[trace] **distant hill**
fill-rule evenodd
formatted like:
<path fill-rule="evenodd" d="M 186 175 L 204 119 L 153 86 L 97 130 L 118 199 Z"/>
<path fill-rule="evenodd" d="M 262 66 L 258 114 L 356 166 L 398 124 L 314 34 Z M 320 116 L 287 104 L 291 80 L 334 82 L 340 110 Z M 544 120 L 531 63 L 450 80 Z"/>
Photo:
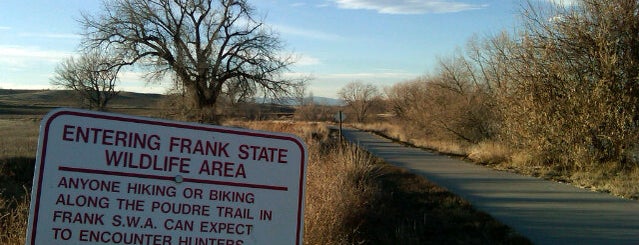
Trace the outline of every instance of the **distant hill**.
<path fill-rule="evenodd" d="M 62 107 L 82 107 L 77 95 L 74 91 L 68 90 L 24 90 L 0 89 L 0 116 L 40 116 L 55 108 Z M 165 95 L 129 92 L 124 91 L 110 101 L 108 107 L 110 111 L 131 114 L 152 116 L 155 112 L 161 112 L 162 110 L 159 105 Z M 298 99 L 288 97 L 276 100 L 265 98 L 259 98 L 254 101 L 259 104 L 267 104 L 270 109 L 274 103 L 285 107 L 293 107 L 299 105 Z M 341 100 L 323 97 L 313 97 L 312 101 L 317 104 L 331 106 L 336 106 L 344 104 Z"/>
<path fill-rule="evenodd" d="M 54 108 L 63 107 L 82 107 L 77 94 L 70 90 L 22 90 L 0 89 L 0 115 L 42 115 Z M 163 95 L 157 94 L 151 94 L 127 92 L 122 92 L 109 103 L 109 108 L 115 111 L 125 112 L 128 110 L 151 109 L 156 109 Z"/>
<path fill-rule="evenodd" d="M 70 90 L 22 90 L 0 89 L 0 103 L 15 105 L 26 105 L 61 106 L 78 106 L 79 101 L 76 93 Z M 113 107 L 146 107 L 153 106 L 160 101 L 163 95 L 157 94 L 152 94 L 128 92 L 122 92 L 108 104 Z"/>
<path fill-rule="evenodd" d="M 120 92 L 117 97 L 116 97 L 110 102 L 112 106 L 129 107 L 136 107 L 141 108 L 156 107 L 161 100 L 162 100 L 165 95 L 160 94 L 146 93 L 124 92 Z"/>
<path fill-rule="evenodd" d="M 34 91 L 35 90 L 22 90 L 4 89 L 0 89 L 0 95 L 7 95 L 23 93 L 30 93 Z"/>
<path fill-rule="evenodd" d="M 344 104 L 344 101 L 340 99 L 337 99 L 325 97 L 314 96 L 312 99 L 314 103 L 322 105 L 335 106 L 339 106 Z"/>
<path fill-rule="evenodd" d="M 53 104 L 62 105 L 75 104 L 77 103 L 75 94 L 73 92 L 66 90 L 14 90 L 0 89 L 0 102 L 8 104 L 21 105 L 49 105 Z"/>

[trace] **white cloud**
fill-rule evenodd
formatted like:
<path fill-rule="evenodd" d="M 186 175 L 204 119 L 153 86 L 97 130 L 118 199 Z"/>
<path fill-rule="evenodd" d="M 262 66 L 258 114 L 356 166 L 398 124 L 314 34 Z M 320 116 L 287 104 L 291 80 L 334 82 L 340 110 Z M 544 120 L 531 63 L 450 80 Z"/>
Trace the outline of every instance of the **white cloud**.
<path fill-rule="evenodd" d="M 38 38 L 60 39 L 80 39 L 81 37 L 82 36 L 76 34 L 62 33 L 38 33 L 25 32 L 17 34 L 21 37 Z"/>
<path fill-rule="evenodd" d="M 155 86 L 147 85 L 139 83 L 119 83 L 115 86 L 117 90 L 130 92 L 145 93 L 165 94 L 169 91 L 167 87 L 161 86 Z"/>
<path fill-rule="evenodd" d="M 294 65 L 297 66 L 308 66 L 317 65 L 321 64 L 321 62 L 318 58 L 307 55 L 300 54 L 302 55 L 296 55 L 295 58 L 296 61 Z"/>
<path fill-rule="evenodd" d="M 118 81 L 117 88 L 120 90 L 125 91 L 145 93 L 166 93 L 171 84 L 171 79 L 170 75 L 167 75 L 163 78 L 157 81 L 150 81 L 146 78 L 147 72 L 133 71 L 123 71 L 119 72 L 118 77 Z"/>
<path fill-rule="evenodd" d="M 577 5 L 578 1 L 579 0 L 545 0 L 556 5 L 568 7 Z"/>
<path fill-rule="evenodd" d="M 273 28 L 281 33 L 289 35 L 298 36 L 311 39 L 330 41 L 334 41 L 343 39 L 341 36 L 334 34 L 324 32 L 315 30 L 305 29 L 288 26 L 286 25 L 275 24 L 270 26 L 274 27 Z"/>
<path fill-rule="evenodd" d="M 378 72 L 374 72 L 354 73 L 342 73 L 326 74 L 321 77 L 328 79 L 338 79 L 343 80 L 348 82 L 360 80 L 363 81 L 372 80 L 371 82 L 391 80 L 401 81 L 406 79 L 413 78 L 419 76 L 418 74 L 404 72 L 398 71 L 382 71 Z"/>
<path fill-rule="evenodd" d="M 291 6 L 292 7 L 302 7 L 306 5 L 306 3 L 304 2 L 294 2 L 296 3 L 292 3 Z"/>
<path fill-rule="evenodd" d="M 11 70 L 26 68 L 30 65 L 41 62 L 50 63 L 57 63 L 61 61 L 65 58 L 69 57 L 74 54 L 65 51 L 51 50 L 44 50 L 37 47 L 23 46 L 0 45 L 0 64 Z"/>
<path fill-rule="evenodd" d="M 312 91 L 315 96 L 320 96 L 332 98 L 337 98 L 337 91 L 350 82 L 357 81 L 361 81 L 367 83 L 371 83 L 381 89 L 387 86 L 391 86 L 396 83 L 416 78 L 422 74 L 420 74 L 399 70 L 391 70 L 382 69 L 378 70 L 374 70 L 369 72 L 353 73 L 336 73 L 314 74 L 309 75 L 312 79 L 309 85 L 309 91 Z"/>
<path fill-rule="evenodd" d="M 5 26 L 0 26 L 0 31 L 5 30 L 9 30 L 12 28 Z"/>
<path fill-rule="evenodd" d="M 348 9 L 358 9 L 373 10 L 385 14 L 413 14 L 436 13 L 445 13 L 458 12 L 486 8 L 488 4 L 476 4 L 459 2 L 451 0 L 332 0 L 339 8 Z"/>
<path fill-rule="evenodd" d="M 44 60 L 58 60 L 70 56 L 72 53 L 64 51 L 48 50 L 43 50 L 37 47 L 25 46 L 4 45 L 0 45 L 0 52 L 4 57 L 19 58 L 39 59 Z"/>
<path fill-rule="evenodd" d="M 293 62 L 292 67 L 307 66 L 318 65 L 322 63 L 320 59 L 309 55 L 300 53 L 290 52 L 286 51 L 288 52 L 282 52 L 277 55 L 279 59 L 292 61 Z"/>
<path fill-rule="evenodd" d="M 55 88 L 47 84 L 41 84 L 23 83 L 19 83 L 4 81 L 0 81 L 0 88 L 3 89 L 23 89 L 32 90 L 49 89 L 53 89 Z"/>

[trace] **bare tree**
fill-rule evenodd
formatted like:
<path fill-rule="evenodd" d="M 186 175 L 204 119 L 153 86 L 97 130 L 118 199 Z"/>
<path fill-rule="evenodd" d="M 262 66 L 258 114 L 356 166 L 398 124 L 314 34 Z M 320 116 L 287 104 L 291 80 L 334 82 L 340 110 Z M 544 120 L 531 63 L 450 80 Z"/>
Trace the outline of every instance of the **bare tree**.
<path fill-rule="evenodd" d="M 378 89 L 374 85 L 370 84 L 366 84 L 362 82 L 358 81 L 349 83 L 338 92 L 340 98 L 344 100 L 348 107 L 352 110 L 356 117 L 357 122 L 364 122 L 368 115 L 369 109 L 371 109 L 374 103 L 379 100 L 381 95 Z"/>
<path fill-rule="evenodd" d="M 175 81 L 182 84 L 189 96 L 193 98 L 192 105 L 200 111 L 201 120 L 213 122 L 218 121 L 216 109 L 218 98 L 225 93 L 247 97 L 259 92 L 276 96 L 285 93 L 297 85 L 297 81 L 282 79 L 281 75 L 292 62 L 292 58 L 281 55 L 282 44 L 277 35 L 264 26 L 261 21 L 255 18 L 254 9 L 244 0 L 115 0 L 104 2 L 103 12 L 97 16 L 84 15 L 82 21 L 85 29 L 83 45 L 90 48 L 107 47 L 114 50 L 123 61 L 120 65 L 142 64 L 152 69 L 153 75 L 160 76 L 170 71 L 177 79 Z M 232 91 L 238 89 L 243 92 Z"/>
<path fill-rule="evenodd" d="M 73 90 L 79 93 L 80 97 L 90 109 L 106 110 L 108 102 L 120 92 L 115 89 L 117 79 L 118 69 L 112 66 L 114 61 L 104 54 L 99 52 L 90 52 L 81 55 L 78 59 L 71 57 L 61 63 L 55 70 L 55 76 L 51 82 L 54 85 Z"/>

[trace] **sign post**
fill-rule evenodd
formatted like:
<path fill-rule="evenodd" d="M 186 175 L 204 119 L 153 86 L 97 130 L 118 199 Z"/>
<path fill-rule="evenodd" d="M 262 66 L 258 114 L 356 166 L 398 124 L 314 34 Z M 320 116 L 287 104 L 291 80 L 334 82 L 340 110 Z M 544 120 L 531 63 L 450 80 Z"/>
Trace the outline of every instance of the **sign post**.
<path fill-rule="evenodd" d="M 170 121 L 69 109 L 59 109 L 47 114 L 41 125 L 30 211 L 27 244 L 138 244 L 161 245 L 230 244 L 302 244 L 306 149 L 302 141 L 292 135 Z"/>
<path fill-rule="evenodd" d="M 346 118 L 346 115 L 340 110 L 335 116 L 335 120 L 338 121 L 339 125 L 339 138 L 340 146 L 342 143 L 342 135 L 343 127 L 342 129 L 343 122 Z"/>

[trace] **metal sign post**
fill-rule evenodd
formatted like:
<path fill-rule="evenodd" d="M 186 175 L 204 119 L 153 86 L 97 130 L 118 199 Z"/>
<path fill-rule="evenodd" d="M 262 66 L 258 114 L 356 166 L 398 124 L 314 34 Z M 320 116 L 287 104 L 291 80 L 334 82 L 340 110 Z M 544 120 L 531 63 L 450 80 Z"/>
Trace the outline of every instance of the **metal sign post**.
<path fill-rule="evenodd" d="M 335 116 L 335 120 L 338 121 L 339 127 L 339 142 L 341 146 L 342 144 L 342 140 L 343 126 L 343 122 L 346 118 L 346 115 L 340 110 Z"/>

